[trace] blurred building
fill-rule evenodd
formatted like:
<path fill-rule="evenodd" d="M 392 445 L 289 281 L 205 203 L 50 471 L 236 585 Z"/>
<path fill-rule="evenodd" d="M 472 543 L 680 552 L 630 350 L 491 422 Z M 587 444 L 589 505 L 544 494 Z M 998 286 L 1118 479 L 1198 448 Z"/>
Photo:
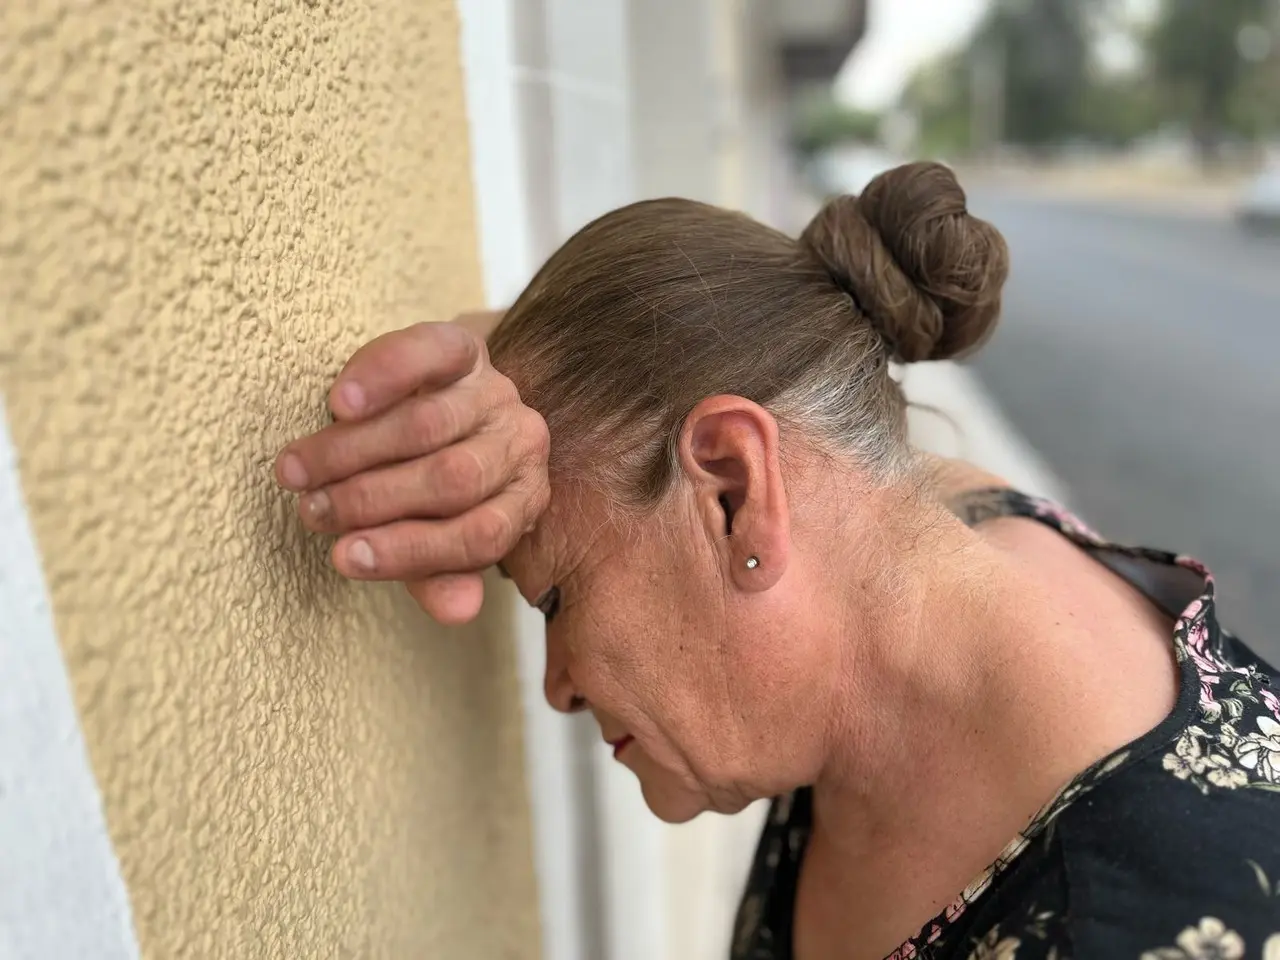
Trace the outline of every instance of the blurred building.
<path fill-rule="evenodd" d="M 542 622 L 500 589 L 480 625 L 456 632 L 433 628 L 396 589 L 345 584 L 328 570 L 323 544 L 304 536 L 269 474 L 272 455 L 288 438 L 322 424 L 326 386 L 354 345 L 387 328 L 513 297 L 555 245 L 594 215 L 643 196 L 678 193 L 732 206 L 788 226 L 792 200 L 785 106 L 798 88 L 831 79 L 862 33 L 862 0 L 416 0 L 258 4 L 148 0 L 129 9 L 36 0 L 0 10 L 0 17 L 0 324 L 0 838 L 0 941 L 10 957 L 537 957 L 586 960 L 722 957 L 754 830 L 750 816 L 664 828 L 645 809 L 631 776 L 615 768 L 590 721 L 557 717 L 541 702 Z"/>

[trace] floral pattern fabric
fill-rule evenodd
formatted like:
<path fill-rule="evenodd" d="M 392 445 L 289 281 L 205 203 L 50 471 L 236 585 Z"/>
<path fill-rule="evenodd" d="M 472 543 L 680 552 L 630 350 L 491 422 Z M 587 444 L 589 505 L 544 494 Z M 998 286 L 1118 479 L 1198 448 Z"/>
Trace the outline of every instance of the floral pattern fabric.
<path fill-rule="evenodd" d="M 1280 960 L 1280 878 L 1280 833 L 1280 696 L 1271 684 L 1272 668 L 1218 623 L 1213 578 L 1202 565 L 1182 555 L 1110 543 L 1057 504 L 1004 488 L 967 493 L 952 508 L 971 526 L 996 517 L 1028 517 L 1050 526 L 1137 587 L 1176 620 L 1171 642 L 1180 671 L 1180 691 L 1173 711 L 1158 727 L 1076 776 L 956 899 L 886 960 Z M 792 914 L 799 872 L 812 823 L 812 796 L 807 787 L 775 800 L 762 835 L 735 926 L 731 960 L 791 960 Z"/>

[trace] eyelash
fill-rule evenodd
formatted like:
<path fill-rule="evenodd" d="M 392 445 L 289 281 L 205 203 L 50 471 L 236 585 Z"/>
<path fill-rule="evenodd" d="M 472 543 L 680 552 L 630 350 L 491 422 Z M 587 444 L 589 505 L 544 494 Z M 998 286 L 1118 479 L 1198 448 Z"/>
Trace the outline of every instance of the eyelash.
<path fill-rule="evenodd" d="M 560 603 L 560 591 L 558 587 L 554 586 L 546 591 L 538 601 L 536 605 L 539 610 L 543 613 L 545 618 L 548 623 L 553 619 L 558 612 Z"/>

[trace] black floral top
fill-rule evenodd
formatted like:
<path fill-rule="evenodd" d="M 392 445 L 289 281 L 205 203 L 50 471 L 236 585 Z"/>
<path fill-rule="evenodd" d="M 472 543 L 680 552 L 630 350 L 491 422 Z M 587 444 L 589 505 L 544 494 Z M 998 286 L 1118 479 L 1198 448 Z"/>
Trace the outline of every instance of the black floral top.
<path fill-rule="evenodd" d="M 1196 561 L 1169 553 L 1109 544 L 1057 505 L 1006 488 L 967 493 L 954 507 L 970 526 L 1000 515 L 1034 518 L 1057 530 L 1134 585 L 1177 620 L 1172 640 L 1181 673 L 1180 691 L 1173 712 L 1153 730 L 1075 777 L 956 900 L 887 959 L 901 960 L 1280 960 L 1280 698 L 1271 686 L 1271 668 L 1217 623 L 1212 575 Z M 773 801 L 737 919 L 730 960 L 790 960 L 795 886 L 812 822 L 812 793 L 807 787 Z"/>

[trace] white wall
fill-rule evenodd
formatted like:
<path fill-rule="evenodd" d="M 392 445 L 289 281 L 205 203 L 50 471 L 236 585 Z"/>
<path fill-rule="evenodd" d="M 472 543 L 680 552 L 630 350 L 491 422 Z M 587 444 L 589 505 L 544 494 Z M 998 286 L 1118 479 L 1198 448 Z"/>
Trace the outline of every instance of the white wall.
<path fill-rule="evenodd" d="M 492 305 L 509 304 L 542 261 L 574 231 L 592 218 L 635 199 L 627 4 L 621 0 L 460 0 L 472 135 L 473 165 L 488 295 Z M 543 630 L 540 616 L 529 610 L 519 618 L 519 647 L 545 956 L 559 960 L 653 960 L 666 954 L 665 876 L 661 859 L 661 825 L 648 813 L 633 779 L 615 764 L 589 716 L 561 717 L 542 698 Z"/>
<path fill-rule="evenodd" d="M 779 195 L 778 93 L 765 64 L 766 25 L 744 23 L 754 0 L 460 0 L 472 127 L 473 168 L 489 299 L 495 306 L 509 303 L 543 259 L 583 223 L 610 209 L 646 196 L 679 195 L 740 207 L 779 224 L 789 207 Z M 520 656 L 544 930 L 544 956 L 558 960 L 720 960 L 727 955 L 732 921 L 764 811 L 762 804 L 738 818 L 704 817 L 680 828 L 663 825 L 647 811 L 633 775 L 613 762 L 590 717 L 561 718 L 542 702 L 542 625 L 531 613 L 520 620 Z"/>
<path fill-rule="evenodd" d="M 633 138 L 637 195 L 644 197 L 682 196 L 707 202 L 720 201 L 714 161 L 718 99 L 722 91 L 716 87 L 714 0 L 645 0 L 629 4 L 628 26 L 631 74 Z"/>
<path fill-rule="evenodd" d="M 126 889 L 106 826 L 100 795 L 90 766 L 62 658 L 36 547 L 23 503 L 16 454 L 9 435 L 3 406 L 0 402 L 0 858 L 0 958 L 7 960 L 71 960 L 83 957 L 130 960 L 139 956 Z"/>

